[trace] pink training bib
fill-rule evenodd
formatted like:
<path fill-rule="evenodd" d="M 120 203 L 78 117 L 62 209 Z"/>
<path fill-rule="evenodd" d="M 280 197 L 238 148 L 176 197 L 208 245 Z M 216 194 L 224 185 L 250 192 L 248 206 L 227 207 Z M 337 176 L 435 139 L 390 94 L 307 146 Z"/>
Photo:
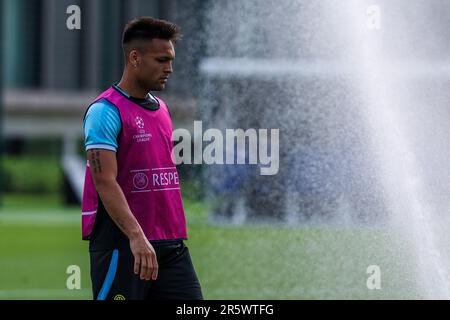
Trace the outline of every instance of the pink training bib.
<path fill-rule="evenodd" d="M 182 239 L 187 239 L 186 223 L 181 194 L 179 176 L 172 158 L 173 143 L 172 138 L 172 123 L 167 105 L 157 97 L 161 107 L 155 111 L 145 109 L 129 99 L 112 87 L 99 96 L 95 101 L 106 99 L 118 108 L 122 123 L 122 129 L 118 139 L 117 161 L 118 169 L 117 181 L 123 192 L 130 208 L 149 240 Z M 99 198 L 87 162 L 82 208 L 82 236 L 85 241 L 90 238 L 96 218 Z"/>

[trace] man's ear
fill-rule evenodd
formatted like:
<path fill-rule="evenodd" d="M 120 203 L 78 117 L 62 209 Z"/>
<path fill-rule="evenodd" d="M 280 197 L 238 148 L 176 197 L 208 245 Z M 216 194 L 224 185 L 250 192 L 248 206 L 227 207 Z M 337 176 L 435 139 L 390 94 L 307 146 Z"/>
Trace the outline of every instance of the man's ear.
<path fill-rule="evenodd" d="M 131 50 L 128 56 L 128 61 L 133 68 L 137 68 L 139 66 L 140 62 L 140 55 L 137 49 L 132 49 L 134 50 Z"/>

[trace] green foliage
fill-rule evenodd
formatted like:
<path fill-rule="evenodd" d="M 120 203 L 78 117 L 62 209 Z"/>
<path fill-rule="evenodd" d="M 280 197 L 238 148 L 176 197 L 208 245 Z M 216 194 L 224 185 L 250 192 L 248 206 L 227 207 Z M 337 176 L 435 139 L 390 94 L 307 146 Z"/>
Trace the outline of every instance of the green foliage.
<path fill-rule="evenodd" d="M 35 193 L 39 194 L 50 193 L 59 193 L 61 190 L 63 174 L 60 164 L 57 158 L 38 156 L 5 156 L 3 159 L 3 171 L 2 188 L 4 192 L 27 193 Z"/>

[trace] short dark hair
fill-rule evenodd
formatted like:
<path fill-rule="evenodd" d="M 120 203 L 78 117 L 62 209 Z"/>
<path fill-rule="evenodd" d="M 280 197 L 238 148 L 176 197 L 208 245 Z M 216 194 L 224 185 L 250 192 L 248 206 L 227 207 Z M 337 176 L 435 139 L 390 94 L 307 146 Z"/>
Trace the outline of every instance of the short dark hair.
<path fill-rule="evenodd" d="M 127 23 L 124 29 L 122 37 L 122 44 L 125 57 L 133 47 L 141 50 L 145 49 L 142 46 L 136 45 L 136 42 L 143 41 L 149 41 L 156 38 L 160 39 L 169 40 L 175 43 L 181 39 L 180 27 L 177 25 L 171 22 L 146 16 L 147 17 L 142 17 L 136 18 Z"/>

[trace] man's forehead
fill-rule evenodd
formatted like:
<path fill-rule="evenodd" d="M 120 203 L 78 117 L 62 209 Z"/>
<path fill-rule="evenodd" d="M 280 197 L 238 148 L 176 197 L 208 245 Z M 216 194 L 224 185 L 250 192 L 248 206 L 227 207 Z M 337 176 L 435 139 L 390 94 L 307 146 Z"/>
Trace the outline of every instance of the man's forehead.
<path fill-rule="evenodd" d="M 156 38 L 154 39 L 153 39 L 149 42 L 147 47 L 148 51 L 156 55 L 166 55 L 175 56 L 175 50 L 172 41 L 163 39 Z"/>

